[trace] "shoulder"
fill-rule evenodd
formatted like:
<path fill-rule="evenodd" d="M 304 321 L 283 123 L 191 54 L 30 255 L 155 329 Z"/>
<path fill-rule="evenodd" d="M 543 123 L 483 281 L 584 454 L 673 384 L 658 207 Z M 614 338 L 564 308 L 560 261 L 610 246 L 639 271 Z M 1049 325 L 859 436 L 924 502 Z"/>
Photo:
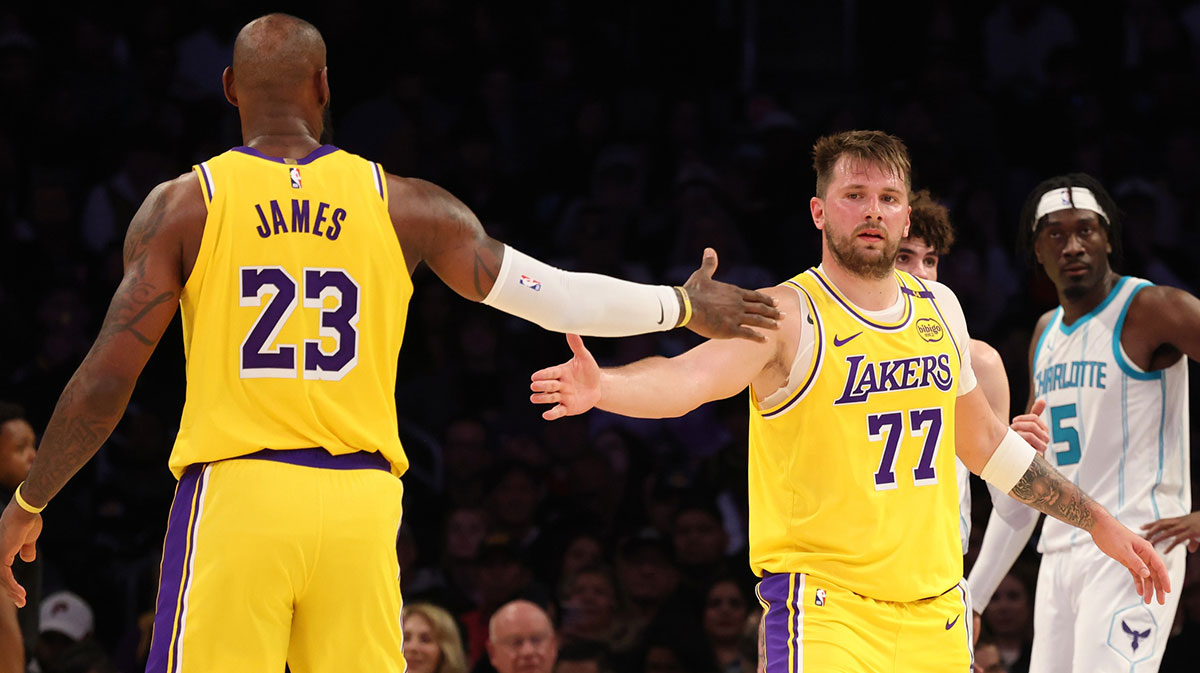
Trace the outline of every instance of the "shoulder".
<path fill-rule="evenodd" d="M 1197 301 L 1196 297 L 1186 291 L 1174 287 L 1150 284 L 1142 286 L 1133 296 L 1129 308 L 1130 314 L 1135 311 L 1149 315 L 1157 314 L 1163 311 L 1169 311 L 1186 310 Z"/>
<path fill-rule="evenodd" d="M 993 347 L 985 342 L 975 339 L 971 339 L 969 345 L 972 365 L 977 375 L 986 376 L 988 373 L 1006 375 L 1003 361 L 998 351 Z"/>
<path fill-rule="evenodd" d="M 960 305 L 956 294 L 946 285 L 937 281 L 928 281 L 923 281 L 933 295 L 934 300 L 941 302 L 949 302 L 956 306 Z"/>
<path fill-rule="evenodd" d="M 1035 325 L 1031 340 L 1031 346 L 1037 343 L 1041 336 L 1050 324 L 1058 310 L 1057 307 L 1045 312 L 1040 316 Z"/>
<path fill-rule="evenodd" d="M 802 314 L 807 312 L 807 308 L 800 298 L 800 292 L 793 287 L 780 284 L 775 286 L 759 289 L 758 291 L 771 297 L 776 300 L 779 308 L 785 312 L 791 312 L 795 311 Z"/>
<path fill-rule="evenodd" d="M 973 363 L 979 364 L 985 362 L 989 364 L 998 365 L 1002 366 L 1002 360 L 1000 355 L 996 349 L 986 342 L 976 339 L 971 339 L 969 343 Z"/>
<path fill-rule="evenodd" d="M 145 231 L 193 225 L 202 227 L 207 216 L 207 208 L 198 178 L 192 171 L 159 184 L 150 191 L 139 210 L 130 223 L 128 235 L 133 236 Z"/>

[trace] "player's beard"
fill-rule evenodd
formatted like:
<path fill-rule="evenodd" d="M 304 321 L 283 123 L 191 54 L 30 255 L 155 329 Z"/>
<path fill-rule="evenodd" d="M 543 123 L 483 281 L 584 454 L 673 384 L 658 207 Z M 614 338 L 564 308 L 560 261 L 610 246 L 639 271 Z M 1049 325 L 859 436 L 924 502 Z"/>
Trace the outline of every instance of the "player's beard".
<path fill-rule="evenodd" d="M 879 225 L 870 225 L 864 223 L 859 225 L 847 236 L 840 239 L 833 234 L 829 225 L 822 230 L 827 245 L 835 260 L 839 265 L 854 275 L 875 279 L 887 278 L 893 271 L 900 244 L 900 239 L 891 240 L 886 229 Z M 883 235 L 882 250 L 864 250 L 856 247 L 857 234 L 869 227 L 878 229 Z"/>

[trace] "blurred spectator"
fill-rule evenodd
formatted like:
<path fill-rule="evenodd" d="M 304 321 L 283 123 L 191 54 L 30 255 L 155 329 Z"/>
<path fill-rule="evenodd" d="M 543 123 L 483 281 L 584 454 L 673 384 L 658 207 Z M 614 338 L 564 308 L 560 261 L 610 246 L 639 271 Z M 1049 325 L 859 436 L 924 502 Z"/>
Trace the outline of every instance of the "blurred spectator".
<path fill-rule="evenodd" d="M 23 670 L 27 656 L 31 653 L 38 633 L 38 613 L 35 607 L 40 604 L 42 561 L 40 552 L 32 564 L 16 558 L 12 564 L 15 580 L 26 589 L 26 608 L 18 609 L 9 600 L 0 600 L 0 670 L 7 671 Z M 17 486 L 26 478 L 36 454 L 36 435 L 25 417 L 24 409 L 12 403 L 0 401 L 0 502 L 9 503 Z"/>
<path fill-rule="evenodd" d="M 466 660 L 458 628 L 452 616 L 443 609 L 428 603 L 409 603 L 403 607 L 403 653 L 410 673 L 467 673 Z"/>
<path fill-rule="evenodd" d="M 536 604 L 523 600 L 515 600 L 499 608 L 489 621 L 487 650 L 492 664 L 498 673 L 551 673 L 558 655 L 558 644 L 552 624 L 546 612 Z"/>
<path fill-rule="evenodd" d="M 675 515 L 672 538 L 676 562 L 689 589 L 702 590 L 715 578 L 725 572 L 727 565 L 725 553 L 729 540 L 723 526 L 721 514 L 714 503 L 703 495 L 693 494 L 690 500 L 683 505 Z"/>
<path fill-rule="evenodd" d="M 581 569 L 566 579 L 564 594 L 561 598 L 560 639 L 563 644 L 581 641 L 588 641 L 602 644 L 607 647 L 624 646 L 629 634 L 629 623 L 618 614 L 618 598 L 615 578 L 608 567 L 596 564 Z"/>
<path fill-rule="evenodd" d="M 541 532 L 536 519 L 538 508 L 544 495 L 543 481 L 531 467 L 519 462 L 509 462 L 489 471 L 490 486 L 487 497 L 488 510 L 492 513 L 492 525 L 495 530 L 505 533 L 524 549 L 529 549 L 539 542 Z"/>
<path fill-rule="evenodd" d="M 541 604 L 549 604 L 550 598 L 547 590 L 535 580 L 524 551 L 517 542 L 504 533 L 493 533 L 487 537 L 479 551 L 477 574 L 476 608 L 458 616 L 465 629 L 468 657 L 472 662 L 477 661 L 482 654 L 488 637 L 487 631 L 489 622 L 496 610 L 506 603 L 519 599 L 529 600 Z"/>
<path fill-rule="evenodd" d="M 975 662 L 975 673 L 1005 673 L 1005 668 L 1001 661 L 999 650 L 995 641 L 989 637 L 981 636 L 977 642 L 974 652 Z"/>
<path fill-rule="evenodd" d="M 1034 581 L 1028 577 L 1029 571 L 1017 566 L 1002 581 L 982 616 L 982 621 L 988 635 L 995 641 L 1005 673 L 1028 673 L 1033 633 L 1033 611 Z"/>
<path fill-rule="evenodd" d="M 679 584 L 679 573 L 672 561 L 671 546 L 652 528 L 646 528 L 621 542 L 617 556 L 617 571 L 627 613 L 625 618 L 632 633 L 639 635 L 657 617 L 661 608 L 675 592 Z"/>
<path fill-rule="evenodd" d="M 553 673 L 611 673 L 612 669 L 606 648 L 602 645 L 594 642 L 582 641 L 578 642 L 565 644 L 560 648 L 557 661 L 553 669 Z"/>
<path fill-rule="evenodd" d="M 48 596 L 41 602 L 39 625 L 40 632 L 34 649 L 35 673 L 60 673 L 72 647 L 91 636 L 94 627 L 93 610 L 82 598 L 68 591 L 59 591 Z"/>
<path fill-rule="evenodd" d="M 706 642 L 717 664 L 717 669 L 723 673 L 751 673 L 757 669 L 757 661 L 746 658 L 742 647 L 744 630 L 751 613 L 749 603 L 738 581 L 732 578 L 722 578 L 714 582 L 708 587 L 704 600 L 702 623 Z"/>

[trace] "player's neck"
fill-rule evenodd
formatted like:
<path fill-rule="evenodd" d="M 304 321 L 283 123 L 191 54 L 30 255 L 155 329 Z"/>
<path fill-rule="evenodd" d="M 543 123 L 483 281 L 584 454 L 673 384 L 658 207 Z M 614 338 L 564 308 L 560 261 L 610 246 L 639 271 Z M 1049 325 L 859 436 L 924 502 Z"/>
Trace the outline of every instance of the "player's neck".
<path fill-rule="evenodd" d="M 287 115 L 285 116 L 263 115 L 251 120 L 243 118 L 242 127 L 243 144 L 267 155 L 280 158 L 302 159 L 320 146 L 319 134 L 312 123 L 300 116 Z"/>
<path fill-rule="evenodd" d="M 1121 277 L 1110 268 L 1102 280 L 1081 295 L 1068 295 L 1059 288 L 1058 295 L 1063 311 L 1063 323 L 1069 325 L 1093 310 L 1106 299 Z"/>
<path fill-rule="evenodd" d="M 889 274 L 883 278 L 877 278 L 855 274 L 841 266 L 828 254 L 822 262 L 821 268 L 838 290 L 857 307 L 870 311 L 878 311 L 886 309 L 894 305 L 898 299 L 899 289 L 893 274 Z"/>

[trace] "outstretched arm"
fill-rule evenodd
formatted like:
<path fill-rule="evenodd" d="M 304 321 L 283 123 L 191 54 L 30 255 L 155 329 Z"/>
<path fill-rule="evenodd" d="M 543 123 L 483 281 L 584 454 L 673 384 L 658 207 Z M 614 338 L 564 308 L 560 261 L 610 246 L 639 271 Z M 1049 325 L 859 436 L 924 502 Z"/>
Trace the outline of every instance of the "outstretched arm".
<path fill-rule="evenodd" d="M 716 252 L 706 251 L 701 268 L 680 288 L 642 285 L 596 274 L 567 272 L 544 264 L 489 237 L 472 211 L 447 191 L 425 181 L 388 176 L 389 211 L 411 272 L 422 259 L 450 287 L 466 298 L 482 302 L 555 331 L 580 333 L 596 336 L 624 336 L 671 329 L 682 325 L 709 338 L 739 337 L 759 341 L 765 337 L 751 327 L 776 329 L 779 313 L 768 296 L 711 279 L 717 265 Z"/>
<path fill-rule="evenodd" d="M 555 405 L 542 414 L 548 420 L 582 413 L 593 407 L 632 417 L 651 418 L 678 417 L 709 401 L 731 397 L 752 383 L 760 390 L 774 390 L 785 383 L 805 323 L 795 294 L 780 287 L 763 290 L 789 312 L 778 331 L 767 332 L 765 342 L 742 340 L 710 340 L 674 358 L 653 357 L 620 367 L 600 369 L 577 335 L 567 335 L 574 357 L 568 362 L 536 372 L 531 378 L 532 403 Z"/>
<path fill-rule="evenodd" d="M 154 188 L 130 223 L 124 246 L 124 276 L 114 295 L 96 341 L 62 393 L 46 429 L 28 477 L 20 489 L 20 495 L 32 507 L 43 507 L 99 449 L 123 414 L 135 384 L 143 368 L 177 309 L 183 278 L 181 228 L 195 225 L 194 217 L 204 218 L 204 205 L 195 177 L 189 174 Z M 14 580 L 11 567 L 18 550 L 25 561 L 34 560 L 34 543 L 41 527 L 41 517 L 20 507 L 14 499 L 0 517 L 0 586 L 19 607 L 25 604 L 25 591 Z"/>
<path fill-rule="evenodd" d="M 568 335 L 567 340 L 575 357 L 565 363 L 532 374 L 531 401 L 538 404 L 555 404 L 542 415 L 547 420 L 583 413 L 594 407 L 626 416 L 642 418 L 664 418 L 681 416 L 707 402 L 732 396 L 744 389 L 764 370 L 774 353 L 774 340 L 762 343 L 745 340 L 710 340 L 674 358 L 652 357 L 619 367 L 601 369 L 577 335 Z"/>

